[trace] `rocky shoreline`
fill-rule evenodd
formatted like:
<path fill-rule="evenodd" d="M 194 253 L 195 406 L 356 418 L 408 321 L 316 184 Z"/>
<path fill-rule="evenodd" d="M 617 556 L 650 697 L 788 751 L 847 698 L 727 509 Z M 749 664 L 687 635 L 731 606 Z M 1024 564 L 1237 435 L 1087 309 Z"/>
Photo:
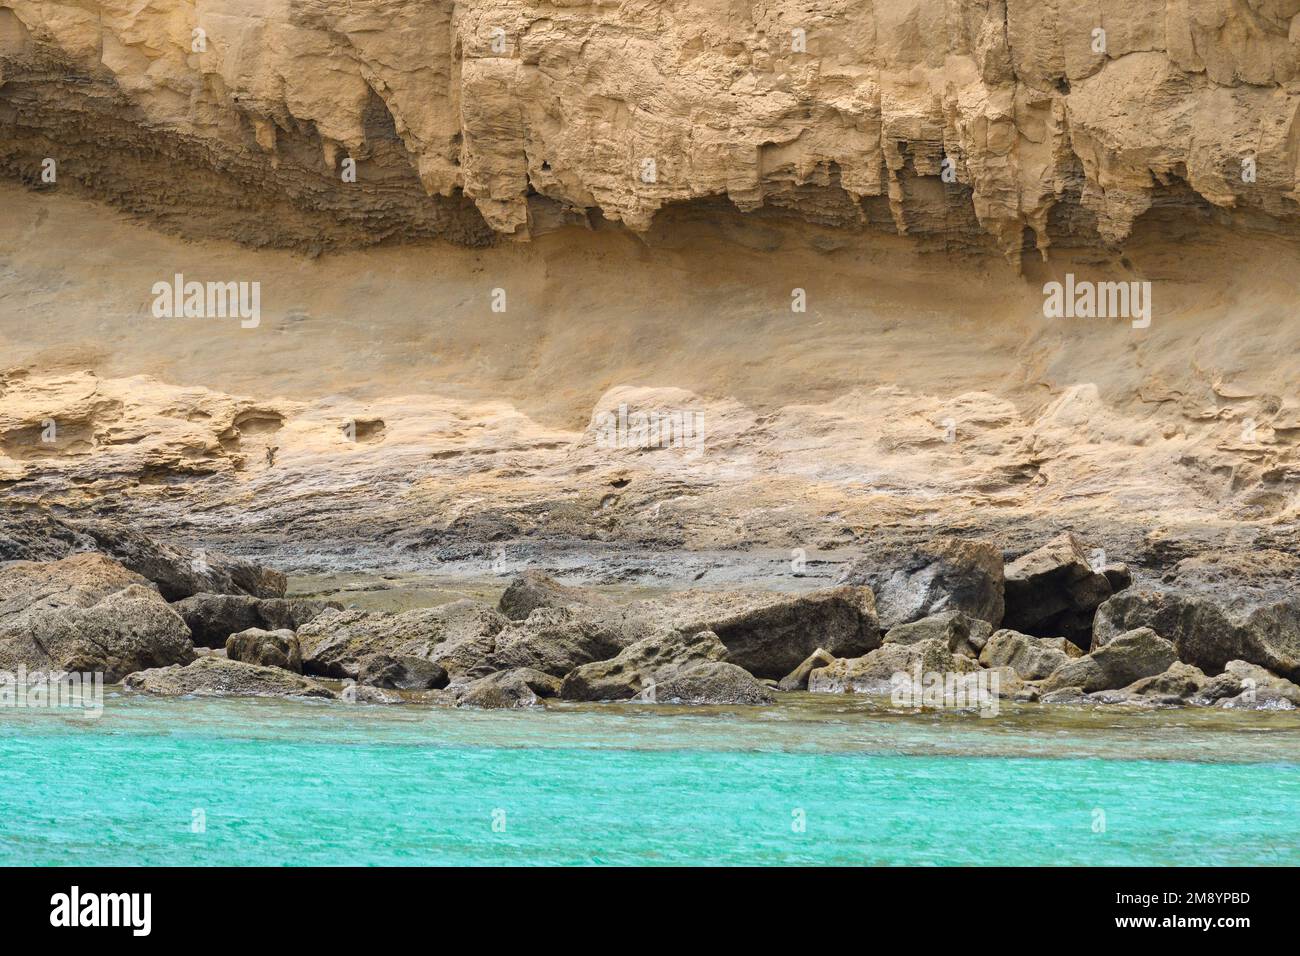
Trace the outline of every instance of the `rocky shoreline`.
<path fill-rule="evenodd" d="M 132 692 L 169 696 L 265 696 L 493 708 L 541 705 L 546 699 L 767 706 L 790 692 L 895 695 L 903 678 L 936 686 L 977 679 L 998 698 L 1025 703 L 1292 710 L 1300 704 L 1300 598 L 1294 586 L 1299 560 L 1284 551 L 1186 558 L 1157 583 L 1135 582 L 1130 572 L 1067 532 L 1010 561 L 992 542 L 948 537 L 860 556 L 842 569 L 836 584 L 799 591 L 750 588 L 678 590 L 641 599 L 563 584 L 539 570 L 515 576 L 496 604 L 468 599 L 398 612 L 347 608 L 335 601 L 286 597 L 286 575 L 246 559 L 166 543 L 111 519 L 64 519 L 29 511 L 0 517 L 0 672 L 94 672 Z M 920 706 L 954 706 L 940 693 Z"/>

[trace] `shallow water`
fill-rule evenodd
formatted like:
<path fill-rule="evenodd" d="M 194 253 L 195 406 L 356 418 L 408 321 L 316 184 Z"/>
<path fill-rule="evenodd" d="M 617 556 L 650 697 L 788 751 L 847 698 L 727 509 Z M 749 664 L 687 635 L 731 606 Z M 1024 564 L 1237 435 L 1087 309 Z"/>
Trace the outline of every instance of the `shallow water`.
<path fill-rule="evenodd" d="M 794 695 L 772 708 L 686 708 L 644 705 L 560 705 L 526 711 L 494 712 L 269 700 L 168 700 L 112 695 L 98 721 L 60 712 L 0 711 L 0 864 L 1168 864 L 1235 865 L 1300 864 L 1300 718 L 1296 714 L 1008 707 L 998 716 L 896 713 L 865 700 Z"/>

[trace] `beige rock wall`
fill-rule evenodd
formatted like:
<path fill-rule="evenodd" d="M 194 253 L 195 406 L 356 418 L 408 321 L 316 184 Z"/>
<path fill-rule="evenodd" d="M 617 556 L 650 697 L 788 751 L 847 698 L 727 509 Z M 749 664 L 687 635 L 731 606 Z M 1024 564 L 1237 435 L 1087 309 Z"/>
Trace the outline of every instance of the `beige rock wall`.
<path fill-rule="evenodd" d="M 0 166 L 24 176 L 41 148 L 67 147 L 74 127 L 82 185 L 158 219 L 213 192 L 223 210 L 235 202 L 217 186 L 187 192 L 160 186 L 154 203 L 127 198 L 133 170 L 112 157 L 176 142 L 136 177 L 155 179 L 171 154 L 205 165 L 253 196 L 229 225 L 234 234 L 270 202 L 290 202 L 298 215 L 346 225 L 340 243 L 434 234 L 474 243 L 490 237 L 460 195 L 496 234 L 523 236 L 597 214 L 640 231 L 668 204 L 725 196 L 743 211 L 772 207 L 853 229 L 876 222 L 905 234 L 985 234 L 1006 252 L 1019 251 L 1027 228 L 1044 249 L 1053 238 L 1121 242 L 1153 202 L 1229 210 L 1250 224 L 1295 229 L 1300 151 L 1300 0 L 558 0 L 549 4 L 518 0 L 0 0 L 0 126 L 11 125 Z M 270 244 L 295 241 L 258 225 L 241 238 Z M 358 160 L 358 184 L 339 182 L 340 162 Z M 944 157 L 953 163 L 953 183 L 942 178 Z M 118 123 L 144 132 L 123 140 Z"/>

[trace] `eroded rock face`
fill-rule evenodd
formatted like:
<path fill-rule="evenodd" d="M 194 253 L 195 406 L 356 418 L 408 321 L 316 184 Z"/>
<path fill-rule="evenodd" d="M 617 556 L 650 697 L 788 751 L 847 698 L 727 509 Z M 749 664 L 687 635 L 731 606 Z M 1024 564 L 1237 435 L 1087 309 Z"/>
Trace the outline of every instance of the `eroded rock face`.
<path fill-rule="evenodd" d="M 277 667 L 268 667 L 216 657 L 203 657 L 186 666 L 175 665 L 138 671 L 127 676 L 123 683 L 128 690 L 168 697 L 190 696 L 209 697 L 290 697 L 335 698 L 334 692 L 316 681 Z"/>
<path fill-rule="evenodd" d="M 1018 250 L 1027 228 L 1045 248 L 1056 233 L 1082 233 L 1093 241 L 1120 241 L 1153 203 L 1172 202 L 1290 218 L 1298 68 L 1288 9 L 1223 10 L 1212 0 L 1144 0 L 1126 7 L 1048 6 L 1028 0 L 831 3 L 813 13 L 795 0 L 778 0 L 738 15 L 730 6 L 687 0 L 641 5 L 540 6 L 522 1 L 413 3 L 405 0 L 323 0 L 251 8 L 234 0 L 133 4 L 120 0 L 4 0 L 4 97 L 20 132 L 3 155 L 10 169 L 26 168 L 43 142 L 60 140 L 97 174 L 85 177 L 101 192 L 126 204 L 133 174 L 145 180 L 177 152 L 206 169 L 205 182 L 185 193 L 158 174 L 134 202 L 159 216 L 188 199 L 260 194 L 281 208 L 254 225 L 257 242 L 327 245 L 431 234 L 482 243 L 488 234 L 525 234 L 599 215 L 641 231 L 666 205 L 723 196 L 742 211 L 773 207 L 849 228 L 878 225 L 903 234 L 986 235 L 998 248 Z M 358 163 L 357 182 L 340 189 L 343 159 Z M 135 166 L 115 159 L 131 150 L 139 154 Z"/>
<path fill-rule="evenodd" d="M 846 583 L 866 585 L 872 589 L 881 626 L 890 628 L 945 611 L 959 611 L 998 627 L 1004 614 L 1004 563 L 1000 549 L 988 542 L 942 537 L 931 543 L 918 545 L 907 551 L 891 550 L 859 559 L 846 568 L 843 579 Z"/>
<path fill-rule="evenodd" d="M 44 510 L 32 510 L 0 513 L 0 560 L 26 560 L 49 561 L 92 550 L 108 555 L 129 570 L 154 583 L 165 599 L 172 602 L 200 593 L 282 597 L 287 586 L 284 574 L 251 561 L 210 550 L 190 548 L 164 542 L 117 521 L 56 518 Z"/>
<path fill-rule="evenodd" d="M 114 682 L 130 672 L 145 668 L 188 663 L 195 657 L 187 626 L 150 583 L 103 554 L 87 553 L 48 563 L 16 562 L 0 569 L 0 669 L 11 670 L 23 664 L 28 670 L 102 672 L 106 682 Z"/>
<path fill-rule="evenodd" d="M 284 629 L 294 631 L 327 609 L 342 610 L 342 605 L 336 602 L 276 598 L 266 599 L 243 595 L 197 594 L 174 603 L 173 607 L 182 617 L 191 631 L 194 642 L 197 646 L 216 647 L 225 646 L 228 636 L 252 628 L 272 631 Z"/>
<path fill-rule="evenodd" d="M 1181 659 L 1212 673 L 1222 670 L 1230 660 L 1243 660 L 1289 678 L 1300 679 L 1300 598 L 1293 596 L 1253 596 L 1239 592 L 1207 594 L 1168 590 L 1145 589 L 1118 594 L 1100 606 L 1094 624 L 1093 647 L 1104 647 L 1120 634 L 1137 627 L 1149 627 L 1168 637 L 1176 646 Z"/>
<path fill-rule="evenodd" d="M 302 673 L 301 648 L 292 630 L 283 629 L 271 631 L 255 628 L 251 628 L 229 636 L 225 644 L 226 656 L 230 660 L 266 667 L 277 667 L 297 673 Z"/>
<path fill-rule="evenodd" d="M 1090 645 L 1093 616 L 1098 606 L 1113 594 L 1111 579 L 1091 565 L 1093 557 L 1081 540 L 1066 532 L 1041 547 L 1019 558 L 1006 567 L 1006 607 L 1004 621 L 1008 628 L 1042 636 L 1065 636 L 1084 648 Z"/>

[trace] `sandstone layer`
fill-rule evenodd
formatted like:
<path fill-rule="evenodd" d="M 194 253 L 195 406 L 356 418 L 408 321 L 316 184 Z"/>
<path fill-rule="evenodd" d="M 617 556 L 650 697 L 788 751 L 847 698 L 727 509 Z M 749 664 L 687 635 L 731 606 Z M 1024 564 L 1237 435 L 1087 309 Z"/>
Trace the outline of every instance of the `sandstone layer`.
<path fill-rule="evenodd" d="M 60 179 L 180 232 L 316 250 L 435 235 L 478 246 L 501 236 L 527 237 L 566 224 L 617 222 L 643 232 L 671 206 L 714 203 L 856 231 L 873 227 L 931 239 L 945 247 L 987 246 L 1015 255 L 1025 245 L 1120 243 L 1152 208 L 1175 206 L 1186 216 L 1225 218 L 1254 228 L 1295 230 L 1300 102 L 1300 6 L 1293 0 L 1098 0 L 1065 4 L 1026 0 L 806 0 L 534 3 L 523 0 L 199 0 L 2 0 L 0 15 L 0 168 L 39 186 L 45 158 L 58 162 Z"/>

